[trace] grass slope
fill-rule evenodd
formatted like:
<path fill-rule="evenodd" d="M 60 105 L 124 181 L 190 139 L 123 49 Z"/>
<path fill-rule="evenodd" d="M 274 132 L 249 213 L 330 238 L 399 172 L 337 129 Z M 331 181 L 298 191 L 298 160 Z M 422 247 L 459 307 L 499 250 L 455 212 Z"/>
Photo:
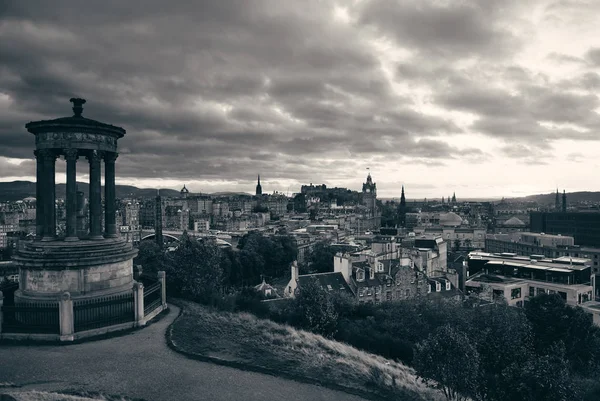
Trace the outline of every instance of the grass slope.
<path fill-rule="evenodd" d="M 358 394 L 366 394 L 389 400 L 440 400 L 445 399 L 441 393 L 427 387 L 418 380 L 412 368 L 356 349 L 345 344 L 329 340 L 324 337 L 266 320 L 259 319 L 250 314 L 213 311 L 194 303 L 182 302 L 182 314 L 173 324 L 167 334 L 173 347 L 182 352 L 231 364 L 237 366 L 242 366 L 337 388 L 342 388 Z"/>
<path fill-rule="evenodd" d="M 3 396 L 8 399 L 6 395 L 17 401 L 145 401 L 141 399 L 136 400 L 126 397 L 109 395 L 93 392 L 68 391 L 68 390 L 64 392 L 27 391 L 19 392 L 11 392 L 0 394 L 0 399 Z"/>

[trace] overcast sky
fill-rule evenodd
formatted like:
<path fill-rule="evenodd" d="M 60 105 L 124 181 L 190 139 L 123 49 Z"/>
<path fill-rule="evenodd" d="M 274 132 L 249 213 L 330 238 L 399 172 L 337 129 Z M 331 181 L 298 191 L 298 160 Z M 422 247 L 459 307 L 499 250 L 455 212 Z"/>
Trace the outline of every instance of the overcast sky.
<path fill-rule="evenodd" d="M 598 159 L 600 152 L 600 1 L 596 0 L 446 0 L 383 0 L 341 1 L 317 0 L 121 1 L 1 1 L 0 10 L 0 180 L 34 179 L 33 138 L 23 127 L 29 121 L 71 115 L 70 96 L 86 97 L 84 116 L 126 128 L 117 163 L 117 183 L 178 189 L 185 183 L 191 191 L 253 191 L 257 174 L 261 174 L 264 192 L 299 192 L 299 185 L 311 182 L 360 189 L 369 167 L 381 197 L 398 197 L 403 183 L 409 198 L 438 198 L 456 193 L 458 197 L 516 196 L 553 191 L 557 186 L 569 191 L 600 190 Z M 85 160 L 80 160 L 79 180 L 87 180 Z"/>

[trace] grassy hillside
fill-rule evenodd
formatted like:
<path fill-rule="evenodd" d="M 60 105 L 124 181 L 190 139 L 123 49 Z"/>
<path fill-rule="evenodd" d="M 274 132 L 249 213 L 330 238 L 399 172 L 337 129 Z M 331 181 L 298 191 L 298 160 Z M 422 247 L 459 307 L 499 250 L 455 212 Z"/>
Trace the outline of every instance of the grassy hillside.
<path fill-rule="evenodd" d="M 92 392 L 69 391 L 61 392 L 29 391 L 15 391 L 2 393 L 0 392 L 0 397 L 3 401 L 5 398 L 8 400 L 12 399 L 16 401 L 145 401 L 141 399 L 132 399 L 127 397 L 108 395 Z"/>
<path fill-rule="evenodd" d="M 216 360 L 236 366 L 245 366 L 249 368 L 344 389 L 360 394 L 370 394 L 376 398 L 406 400 L 439 400 L 444 399 L 442 394 L 427 387 L 418 380 L 413 370 L 407 366 L 356 349 L 345 344 L 329 340 L 324 337 L 266 320 L 259 319 L 250 314 L 213 311 L 197 304 L 184 302 L 182 315 L 172 325 L 168 334 L 170 341 L 176 349 L 185 353 Z"/>

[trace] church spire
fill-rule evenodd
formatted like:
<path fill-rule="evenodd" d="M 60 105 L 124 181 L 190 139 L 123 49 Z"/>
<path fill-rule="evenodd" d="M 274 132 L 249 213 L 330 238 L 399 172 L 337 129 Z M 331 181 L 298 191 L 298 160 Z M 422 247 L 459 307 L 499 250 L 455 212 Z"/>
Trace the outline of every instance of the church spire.
<path fill-rule="evenodd" d="M 262 187 L 260 181 L 260 174 L 258 174 L 258 179 L 256 187 L 256 196 L 258 196 L 262 195 Z"/>
<path fill-rule="evenodd" d="M 401 197 L 400 201 L 400 205 L 401 207 L 405 207 L 406 205 L 405 193 L 404 189 L 404 185 L 402 185 Z"/>
<path fill-rule="evenodd" d="M 560 211 L 560 202 L 559 191 L 557 187 L 555 197 L 555 211 Z"/>
<path fill-rule="evenodd" d="M 567 212 L 567 198 L 565 190 L 563 190 L 562 201 L 562 212 L 565 213 Z"/>

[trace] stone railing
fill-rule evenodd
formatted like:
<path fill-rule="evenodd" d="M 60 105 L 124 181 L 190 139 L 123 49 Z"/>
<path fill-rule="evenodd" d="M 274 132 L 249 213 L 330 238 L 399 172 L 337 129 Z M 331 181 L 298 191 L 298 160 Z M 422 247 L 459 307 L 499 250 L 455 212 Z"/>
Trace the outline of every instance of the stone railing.
<path fill-rule="evenodd" d="M 72 299 L 71 294 L 67 292 L 62 293 L 59 300 L 46 303 L 31 303 L 14 305 L 10 302 L 4 303 L 2 291 L 0 291 L 0 338 L 7 339 L 23 339 L 73 341 L 77 339 L 96 336 L 119 330 L 143 326 L 166 308 L 166 292 L 165 273 L 161 270 L 146 291 L 142 282 L 135 282 L 131 292 L 122 294 L 86 299 Z"/>

